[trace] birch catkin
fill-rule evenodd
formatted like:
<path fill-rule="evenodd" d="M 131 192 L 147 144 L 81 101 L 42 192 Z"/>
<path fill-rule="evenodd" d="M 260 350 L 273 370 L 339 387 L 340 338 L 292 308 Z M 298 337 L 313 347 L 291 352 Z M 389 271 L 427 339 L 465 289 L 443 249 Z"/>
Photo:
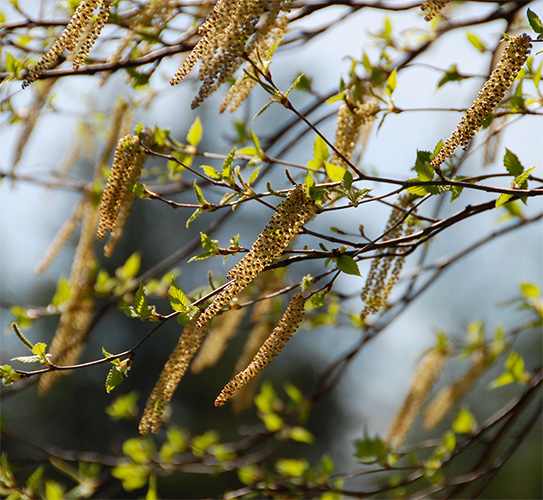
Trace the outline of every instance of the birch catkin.
<path fill-rule="evenodd" d="M 478 353 L 468 371 L 460 378 L 452 384 L 440 390 L 428 405 L 424 415 L 424 427 L 427 429 L 432 429 L 440 423 L 454 406 L 457 402 L 461 400 L 483 374 L 490 364 L 490 360 L 488 356 L 482 353 Z"/>
<path fill-rule="evenodd" d="M 72 52 L 74 59 L 73 64 L 75 70 L 85 60 L 99 35 L 109 16 L 112 5 L 112 0 L 82 0 L 78 5 L 68 24 L 62 33 L 53 44 L 40 58 L 35 65 L 30 68 L 22 85 L 27 86 L 41 76 L 43 72 L 56 66 L 65 50 Z M 96 9 L 99 9 L 96 20 L 93 15 Z"/>
<path fill-rule="evenodd" d="M 402 445 L 418 414 L 422 405 L 440 374 L 447 359 L 447 349 L 440 347 L 436 347 L 429 350 L 422 358 L 418 364 L 413 375 L 409 391 L 399 411 L 395 416 L 387 437 L 387 441 L 394 449 Z"/>
<path fill-rule="evenodd" d="M 101 198 L 99 209 L 99 218 L 97 234 L 100 239 L 104 238 L 107 232 L 112 233 L 111 241 L 106 247 L 106 255 L 110 256 L 113 250 L 114 245 L 120 237 L 129 214 L 134 198 L 132 188 L 141 174 L 145 157 L 144 151 L 138 136 L 127 135 L 119 141 L 115 153 L 111 172 Z"/>
<path fill-rule="evenodd" d="M 222 390 L 215 401 L 215 406 L 222 406 L 260 373 L 283 349 L 292 336 L 293 336 L 303 320 L 304 316 L 304 306 L 305 300 L 302 294 L 298 294 L 291 299 L 284 314 L 275 328 L 260 348 L 251 362 L 243 371 L 238 373 Z"/>
<path fill-rule="evenodd" d="M 55 364 L 68 365 L 76 363 L 78 359 L 83 346 L 83 342 L 93 316 L 94 308 L 93 287 L 96 264 L 96 260 L 93 246 L 97 220 L 97 212 L 93 200 L 87 200 L 83 210 L 83 220 L 80 238 L 75 254 L 70 275 L 70 297 L 61 314 L 59 324 L 49 350 Z M 60 376 L 67 373 L 66 371 L 52 371 L 43 375 L 39 381 L 39 390 L 42 394 L 47 392 Z"/>
<path fill-rule="evenodd" d="M 502 101 L 528 57 L 531 46 L 530 37 L 525 34 L 511 36 L 498 62 L 473 102 L 466 111 L 454 132 L 444 143 L 438 153 L 431 161 L 431 165 L 437 169 L 447 159 L 451 156 L 458 147 L 465 146 L 470 142 L 482 125 L 483 121 L 496 107 Z"/>

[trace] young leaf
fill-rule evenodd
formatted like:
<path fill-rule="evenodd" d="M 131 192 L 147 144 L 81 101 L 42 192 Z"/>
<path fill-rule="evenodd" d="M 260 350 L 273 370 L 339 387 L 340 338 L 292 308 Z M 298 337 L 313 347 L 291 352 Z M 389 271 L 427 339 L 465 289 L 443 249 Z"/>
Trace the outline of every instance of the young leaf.
<path fill-rule="evenodd" d="M 543 33 L 543 23 L 538 15 L 530 9 L 528 7 L 527 14 L 528 20 L 531 27 L 536 33 L 541 34 Z"/>
<path fill-rule="evenodd" d="M 190 128 L 186 137 L 188 143 L 195 147 L 200 143 L 203 135 L 203 127 L 200 118 L 197 116 Z"/>
<path fill-rule="evenodd" d="M 397 71 L 395 68 L 390 74 L 386 82 L 386 92 L 390 97 L 393 94 L 396 88 L 397 84 Z"/>
<path fill-rule="evenodd" d="M 327 174 L 331 181 L 335 182 L 339 182 L 343 180 L 346 170 L 345 168 L 335 164 L 329 162 L 325 162 L 325 169 Z"/>
<path fill-rule="evenodd" d="M 452 428 L 454 432 L 461 434 L 467 434 L 475 432 L 477 428 L 477 423 L 475 418 L 469 410 L 463 407 L 459 412 L 453 422 Z"/>
<path fill-rule="evenodd" d="M 517 155 L 507 148 L 504 157 L 504 165 L 509 173 L 515 177 L 521 174 L 525 170 L 519 159 Z"/>
<path fill-rule="evenodd" d="M 349 255 L 341 255 L 336 259 L 337 267 L 342 271 L 346 273 L 351 275 L 360 276 L 360 273 L 357 262 Z"/>

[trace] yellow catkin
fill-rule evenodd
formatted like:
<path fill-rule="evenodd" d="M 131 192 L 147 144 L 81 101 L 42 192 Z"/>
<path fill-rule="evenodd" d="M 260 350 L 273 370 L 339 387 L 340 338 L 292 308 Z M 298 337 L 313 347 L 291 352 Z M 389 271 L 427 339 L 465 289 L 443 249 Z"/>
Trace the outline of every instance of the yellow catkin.
<path fill-rule="evenodd" d="M 406 397 L 399 411 L 396 415 L 390 429 L 386 440 L 393 448 L 397 448 L 402 445 L 417 416 L 424 401 L 427 397 L 440 374 L 447 359 L 447 349 L 440 347 L 436 347 L 429 350 L 422 358 L 418 364 L 413 375 L 410 388 Z"/>
<path fill-rule="evenodd" d="M 75 230 L 82 216 L 85 205 L 84 203 L 78 203 L 75 209 L 70 216 L 64 223 L 56 234 L 48 248 L 45 255 L 36 268 L 35 273 L 43 273 L 50 265 L 59 253 Z"/>
<path fill-rule="evenodd" d="M 80 238 L 75 254 L 70 275 L 70 297 L 61 314 L 58 327 L 49 349 L 53 362 L 60 365 L 70 365 L 76 363 L 78 359 L 83 346 L 83 342 L 93 317 L 94 309 L 93 287 L 96 267 L 96 259 L 93 246 L 95 237 L 97 218 L 97 210 L 92 200 L 86 200 L 83 212 L 83 220 Z M 52 371 L 43 375 L 39 381 L 39 392 L 43 394 L 48 391 L 57 379 L 68 371 Z"/>
<path fill-rule="evenodd" d="M 424 415 L 424 427 L 427 429 L 432 429 L 440 423 L 452 409 L 457 402 L 461 400 L 483 374 L 490 364 L 490 358 L 486 355 L 482 353 L 477 353 L 472 365 L 464 375 L 452 384 L 440 390 L 428 405 Z"/>
<path fill-rule="evenodd" d="M 112 169 L 102 195 L 99 208 L 99 220 L 97 234 L 99 238 L 104 238 L 107 232 L 112 233 L 113 241 L 117 241 L 122 231 L 134 199 L 133 186 L 141 174 L 145 155 L 138 136 L 127 135 L 120 140 L 115 151 Z M 105 252 L 111 254 L 111 248 Z"/>
<path fill-rule="evenodd" d="M 186 78 L 197 64 L 200 63 L 199 79 L 203 82 L 192 104 L 193 108 L 198 106 L 222 84 L 234 74 L 242 64 L 246 55 L 251 53 L 259 38 L 258 33 L 267 32 L 274 23 L 281 10 L 286 9 L 289 2 L 282 0 L 219 0 L 198 31 L 201 37 L 193 49 L 187 56 L 170 81 L 172 85 L 178 84 Z"/>
<path fill-rule="evenodd" d="M 268 299 L 256 303 L 253 309 L 252 314 L 251 321 L 253 325 L 248 335 L 247 340 L 239 357 L 234 370 L 234 374 L 242 371 L 247 367 L 273 329 L 273 322 L 272 313 L 274 302 Z M 233 397 L 232 402 L 234 411 L 239 412 L 244 410 L 250 407 L 256 390 L 258 375 L 254 379 L 238 391 Z"/>
<path fill-rule="evenodd" d="M 482 125 L 483 121 L 496 107 L 503 99 L 506 93 L 511 87 L 515 79 L 528 57 L 531 46 L 530 37 L 525 34 L 511 36 L 496 66 L 472 103 L 463 116 L 457 127 L 451 135 L 444 143 L 437 155 L 431 161 L 431 165 L 436 169 L 455 152 L 457 147 L 466 146 L 472 139 Z"/>
<path fill-rule="evenodd" d="M 82 35 L 73 51 L 72 66 L 76 70 L 85 63 L 90 53 L 108 20 L 111 13 L 112 5 L 112 0 L 102 0 L 99 6 L 99 11 L 95 19 L 90 22 Z"/>
<path fill-rule="evenodd" d="M 294 335 L 304 318 L 304 306 L 305 300 L 302 294 L 298 294 L 292 298 L 279 322 L 270 335 L 262 345 L 253 359 L 245 369 L 234 376 L 222 390 L 215 401 L 215 406 L 222 406 L 261 372 L 283 349 L 292 336 Z"/>
<path fill-rule="evenodd" d="M 82 0 L 78 5 L 68 24 L 63 31 L 53 44 L 28 71 L 22 86 L 26 86 L 39 78 L 44 71 L 52 68 L 58 64 L 60 58 L 65 50 L 72 51 L 76 48 L 81 37 L 87 33 L 87 27 L 93 20 L 93 12 L 102 4 L 102 0 Z"/>
<path fill-rule="evenodd" d="M 12 170 L 13 172 L 20 161 L 37 122 L 44 106 L 57 79 L 47 79 L 36 86 L 36 90 L 35 97 L 23 122 L 23 126 L 14 149 L 14 156 L 12 162 Z"/>
<path fill-rule="evenodd" d="M 405 262 L 406 254 L 401 253 L 392 257 L 382 257 L 373 259 L 364 287 L 361 293 L 361 297 L 365 305 L 361 314 L 361 319 L 364 320 L 370 315 L 375 313 L 387 307 L 390 294 L 400 277 Z M 385 228 L 386 236 L 386 240 L 394 239 L 411 234 L 413 230 L 413 226 L 403 219 L 406 217 L 405 211 L 411 207 L 413 200 L 412 196 L 401 196 L 398 203 L 399 208 L 393 208 Z M 396 253 L 402 252 L 399 250 L 390 250 Z"/>
<path fill-rule="evenodd" d="M 261 72 L 265 73 L 273 55 L 279 46 L 287 31 L 288 25 L 288 20 L 287 16 L 281 16 L 274 19 L 267 32 L 260 32 L 254 47 L 249 55 L 249 59 L 256 65 Z M 254 73 L 254 69 L 250 66 L 248 69 L 249 74 L 245 74 L 235 81 L 227 93 L 219 109 L 221 113 L 227 110 L 234 113 L 239 107 L 248 97 L 250 93 L 257 83 Z"/>
<path fill-rule="evenodd" d="M 434 18 L 439 15 L 441 11 L 451 0 L 426 0 L 421 5 L 421 9 L 424 15 L 424 19 L 427 21 L 431 21 Z"/>
<path fill-rule="evenodd" d="M 197 320 L 193 320 L 185 326 L 177 344 L 163 368 L 159 378 L 152 391 L 147 401 L 144 412 L 139 424 L 139 433 L 144 434 L 153 433 L 158 431 L 162 423 L 163 414 L 167 404 L 171 399 L 181 379 L 188 368 L 195 353 L 198 349 L 202 341 L 203 333 L 201 329 L 197 325 Z"/>
<path fill-rule="evenodd" d="M 192 373 L 198 373 L 205 369 L 214 365 L 220 359 L 232 337 L 237 333 L 238 328 L 242 321 L 245 315 L 246 310 L 238 307 L 230 310 L 218 317 L 207 335 L 205 340 L 201 348 L 191 366 Z"/>
<path fill-rule="evenodd" d="M 356 146 L 358 142 L 364 126 L 371 124 L 379 110 L 379 105 L 375 102 L 367 102 L 356 106 L 343 103 L 340 107 L 338 113 L 336 127 L 335 146 L 342 155 L 349 160 L 351 160 Z M 347 167 L 346 162 L 334 152 L 331 163 Z"/>
<path fill-rule="evenodd" d="M 228 273 L 228 277 L 245 286 L 252 282 L 265 268 L 271 264 L 283 253 L 298 234 L 304 225 L 315 215 L 317 207 L 309 197 L 305 194 L 303 186 L 299 185 L 290 191 L 284 202 L 280 204 L 268 223 L 253 244 L 250 250 Z"/>

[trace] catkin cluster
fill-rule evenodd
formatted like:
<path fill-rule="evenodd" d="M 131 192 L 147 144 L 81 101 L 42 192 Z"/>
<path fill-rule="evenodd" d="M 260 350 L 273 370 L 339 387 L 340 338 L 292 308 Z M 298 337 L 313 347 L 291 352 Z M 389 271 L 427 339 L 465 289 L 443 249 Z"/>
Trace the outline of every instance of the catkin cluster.
<path fill-rule="evenodd" d="M 131 135 L 125 135 L 119 142 L 115 151 L 112 169 L 101 198 L 99 209 L 99 218 L 97 234 L 100 239 L 104 238 L 107 232 L 111 232 L 110 239 L 105 248 L 105 255 L 110 256 L 122 234 L 126 221 L 129 215 L 134 198 L 133 187 L 141 174 L 145 156 L 139 137 Z"/>
<path fill-rule="evenodd" d="M 303 320 L 304 316 L 304 306 L 305 300 L 302 294 L 298 294 L 292 298 L 279 322 L 270 335 L 265 341 L 247 367 L 236 375 L 233 378 L 222 390 L 215 400 L 215 406 L 222 406 L 240 390 L 253 380 L 282 350 L 286 344 L 295 333 Z"/>
<path fill-rule="evenodd" d="M 430 21 L 434 18 L 439 15 L 441 11 L 451 0 L 426 0 L 421 5 L 421 9 L 424 14 L 424 18 L 426 21 Z"/>
<path fill-rule="evenodd" d="M 70 276 L 70 296 L 62 311 L 58 327 L 50 347 L 49 351 L 55 364 L 68 365 L 76 363 L 82 349 L 85 336 L 92 320 L 94 309 L 93 289 L 96 266 L 96 259 L 93 246 L 97 221 L 97 211 L 93 200 L 87 200 L 83 209 L 83 219 L 80 238 L 75 253 Z M 39 381 L 39 391 L 44 394 L 61 375 L 67 373 L 66 371 L 52 371 L 43 375 Z"/>
<path fill-rule="evenodd" d="M 219 0 L 213 10 L 199 29 L 200 39 L 185 59 L 171 80 L 172 85 L 178 84 L 186 78 L 198 62 L 200 62 L 199 78 L 202 82 L 199 92 L 193 101 L 192 108 L 197 107 L 223 83 L 233 75 L 242 64 L 245 56 L 251 53 L 259 38 L 256 34 L 269 32 L 281 10 L 285 9 L 290 2 L 285 0 Z"/>
<path fill-rule="evenodd" d="M 388 304 L 388 299 L 392 290 L 398 281 L 405 262 L 406 254 L 400 254 L 389 257 L 382 257 L 373 259 L 364 287 L 361 293 L 361 297 L 365 305 L 361 314 L 361 319 L 364 320 L 370 315 L 375 313 L 385 308 Z M 387 222 L 385 230 L 387 240 L 407 236 L 413 232 L 413 226 L 406 221 L 407 217 L 405 211 L 411 207 L 414 199 L 408 195 L 400 198 L 398 207 L 394 207 Z"/>
<path fill-rule="evenodd" d="M 288 25 L 288 20 L 287 16 L 279 16 L 271 23 L 268 32 L 259 32 L 257 36 L 257 40 L 249 56 L 249 58 L 257 67 L 260 72 L 265 73 L 274 53 L 279 46 L 287 31 Z M 248 74 L 245 74 L 236 80 L 227 93 L 220 107 L 221 113 L 227 110 L 234 113 L 239 107 L 248 97 L 250 93 L 257 83 L 257 75 L 253 74 L 252 68 L 248 68 Z"/>
<path fill-rule="evenodd" d="M 112 0 L 82 0 L 78 5 L 68 24 L 62 33 L 48 50 L 43 54 L 35 65 L 30 68 L 23 84 L 24 87 L 38 79 L 43 72 L 56 66 L 65 50 L 71 53 L 73 68 L 78 69 L 80 65 L 84 63 L 107 21 L 112 10 Z"/>
<path fill-rule="evenodd" d="M 339 108 L 336 125 L 335 147 L 346 159 L 351 160 L 362 130 L 365 125 L 370 125 L 379 109 L 377 102 L 372 101 L 356 105 L 351 105 L 344 102 Z M 347 163 L 334 152 L 331 162 L 337 165 L 347 167 Z"/>
<path fill-rule="evenodd" d="M 216 295 L 211 302 L 184 331 L 175 350 L 171 355 L 163 370 L 157 383 L 154 388 L 146 406 L 139 428 L 141 433 L 156 432 L 160 426 L 163 412 L 166 404 L 171 398 L 175 390 L 205 338 L 209 323 L 259 276 L 267 266 L 280 256 L 296 236 L 302 227 L 316 213 L 316 207 L 312 200 L 306 195 L 302 186 L 297 186 L 289 194 L 285 201 L 281 203 L 272 217 L 247 254 L 228 272 L 229 284 Z"/>
<path fill-rule="evenodd" d="M 463 116 L 457 127 L 451 135 L 444 143 L 437 155 L 432 159 L 431 164 L 436 169 L 448 158 L 453 154 L 457 147 L 466 145 L 470 142 L 481 126 L 485 117 L 489 115 L 503 99 L 506 93 L 511 87 L 515 79 L 528 57 L 531 46 L 530 37 L 525 34 L 511 36 L 498 62 L 476 97 Z"/>
<path fill-rule="evenodd" d="M 491 361 L 489 357 L 484 353 L 480 352 L 476 354 L 472 364 L 466 373 L 452 384 L 440 390 L 427 407 L 424 416 L 424 427 L 427 429 L 432 429 L 439 424 L 459 400 L 469 391 L 490 365 Z"/>
<path fill-rule="evenodd" d="M 442 347 L 435 347 L 426 352 L 418 364 L 413 375 L 409 391 L 399 411 L 395 416 L 387 437 L 387 441 L 394 449 L 402 445 L 419 412 L 422 405 L 440 374 L 447 359 L 447 349 Z"/>

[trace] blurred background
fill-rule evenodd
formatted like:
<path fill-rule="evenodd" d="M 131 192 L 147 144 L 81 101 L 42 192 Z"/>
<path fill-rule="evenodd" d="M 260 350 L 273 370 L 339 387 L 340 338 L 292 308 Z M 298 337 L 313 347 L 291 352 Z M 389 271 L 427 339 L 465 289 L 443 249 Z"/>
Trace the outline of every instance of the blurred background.
<path fill-rule="evenodd" d="M 500 323 L 509 328 L 521 322 L 524 314 L 506 303 L 518 295 L 518 283 L 528 281 L 543 285 L 543 229 L 537 223 L 493 241 L 454 266 L 386 330 L 368 344 L 346 372 L 340 384 L 313 409 L 309 428 L 317 438 L 315 444 L 300 451 L 312 460 L 328 452 L 341 472 L 355 468 L 353 441 L 367 432 L 384 435 L 407 390 L 412 371 L 423 351 L 433 343 L 438 329 L 464 340 L 467 323 L 482 319 L 491 333 Z M 76 238 L 66 247 L 45 275 L 34 275 L 34 269 L 55 233 L 77 202 L 77 193 L 47 189 L 27 183 L 2 181 L 0 188 L 0 330 L 0 364 L 24 352 L 9 328 L 11 305 L 48 305 L 60 276 L 68 276 Z M 102 452 L 118 452 L 123 441 L 136 433 L 135 422 L 113 423 L 103 411 L 113 398 L 104 392 L 105 367 L 99 366 L 64 377 L 45 398 L 38 397 L 34 386 L 2 402 L 2 416 L 9 431 L 39 445 Z M 91 108 L 95 120 L 106 120 L 118 96 L 138 95 L 125 81 L 125 74 L 117 74 L 100 89 L 94 77 L 70 77 L 58 83 L 54 91 L 56 112 L 43 113 L 17 171 L 34 175 L 51 173 L 64 160 L 75 140 L 81 120 Z M 222 91 L 193 113 L 189 106 L 196 87 L 190 81 L 173 89 L 166 83 L 179 61 L 179 57 L 165 58 L 150 83 L 159 95 L 146 110 L 139 109 L 134 120 L 170 129 L 173 137 L 182 139 L 197 115 L 204 125 L 203 150 L 227 152 L 235 118 L 245 121 L 263 137 L 288 118 L 287 112 L 275 105 L 257 119 L 251 118 L 267 98 L 261 90 L 256 90 L 247 106 L 235 116 L 217 114 Z M 383 25 L 384 13 L 365 8 L 303 46 L 278 51 L 271 69 L 278 84 L 285 89 L 300 71 L 312 78 L 314 90 L 324 94 L 337 87 L 339 75 L 346 75 L 350 63 L 346 56 L 359 57 L 364 49 L 371 53 L 372 36 Z M 374 129 L 361 163 L 364 169 L 389 177 L 409 178 L 417 149 L 432 149 L 436 142 L 450 132 L 458 120 L 458 113 L 416 112 L 389 116 L 378 132 Z M 112 272 L 135 251 L 140 251 L 144 271 L 198 235 L 215 215 L 205 214 L 186 231 L 187 211 L 176 211 L 157 202 L 137 200 L 121 243 L 112 259 L 102 258 L 100 265 Z M 215 428 L 226 438 L 235 438 L 238 426 L 257 422 L 253 410 L 236 416 L 229 407 L 215 410 L 211 401 L 231 373 L 247 329 L 245 324 L 219 365 L 183 380 L 172 404 L 172 422 L 195 433 Z M 352 327 L 325 328 L 300 332 L 264 375 L 278 387 L 287 380 L 310 392 L 325 367 L 355 343 L 361 333 Z M 481 82 L 472 79 L 435 90 L 441 73 L 416 65 L 401 73 L 394 101 L 400 107 L 462 107 L 468 105 Z M 540 425 L 486 490 L 486 498 L 542 498 L 542 433 Z M 179 326 L 171 321 L 147 344 L 118 393 L 137 391 L 142 406 L 179 334 Z M 416 62 L 446 67 L 455 62 L 464 73 L 485 73 L 490 55 L 475 52 L 462 29 L 446 35 Z M 112 353 L 129 347 L 148 330 L 148 325 L 113 311 L 100 322 L 84 351 L 84 360 L 98 358 L 102 344 Z M 540 117 L 526 117 L 505 129 L 494 170 L 500 170 L 505 146 L 513 150 L 526 166 L 535 166 L 537 175 L 543 175 Z M 431 246 L 429 262 L 452 254 L 503 223 L 496 212 L 488 212 L 440 234 Z M 208 476 L 179 475 L 159 484 L 161 498 L 190 498 L 192 492 L 211 497 L 239 484 L 234 474 L 222 474 L 210 481 Z M 362 223 L 370 236 L 380 233 L 389 211 L 375 204 L 319 217 L 309 227 L 326 232 L 331 225 L 353 231 Z M 249 246 L 268 214 L 258 205 L 246 205 L 213 236 L 225 247 L 233 234 L 240 233 L 242 245 Z M 500 370 L 499 364 L 482 379 L 467 400 L 468 407 L 481 420 L 517 393 L 517 387 L 504 387 L 485 397 L 486 386 Z M 218 258 L 182 265 L 178 283 L 187 291 L 204 284 L 208 269 L 221 276 L 231 264 Z M 88 149 L 70 175 L 90 180 L 103 136 L 89 137 Z M 10 170 L 10 156 L 20 128 L 3 123 L 0 129 L 0 170 Z M 413 41 L 424 22 L 418 12 L 411 11 L 390 15 L 395 33 L 411 32 Z M 525 356 L 528 370 L 541 364 L 541 335 L 522 336 L 516 349 Z M 52 339 L 57 319 L 48 318 L 35 322 L 28 334 L 33 341 Z M 503 21 L 476 27 L 473 31 L 492 47 L 503 33 Z M 313 136 L 307 133 L 286 158 L 303 163 L 311 158 Z M 303 27 L 317 28 L 346 11 L 338 6 L 304 20 Z M 311 261 L 289 268 L 288 281 L 293 283 L 305 274 L 319 272 L 319 265 Z M 483 173 L 481 148 L 474 148 L 463 171 L 464 175 Z M 488 199 L 474 191 L 465 191 L 448 212 Z M 351 276 L 339 281 L 337 290 L 348 294 L 361 289 L 364 279 Z M 19 443 L 8 455 L 23 460 L 36 457 L 37 450 Z M 491 5 L 477 4 L 454 10 L 458 18 L 484 13 Z M 459 362 L 451 364 L 440 380 L 442 386 L 466 368 Z M 531 199 L 524 213 L 535 213 L 543 208 L 541 200 Z M 335 125 L 332 118 L 319 127 L 332 139 Z M 14 102 L 19 106 L 28 106 L 29 92 L 21 92 Z M 311 96 L 296 92 L 293 101 L 301 107 Z M 287 186 L 279 168 L 273 186 Z M 137 497 L 118 488 L 111 497 Z M 414 267 L 415 254 L 408 259 L 405 273 Z M 543 13 L 543 1 L 532 4 L 532 9 Z M 19 3 L 32 13 L 32 0 Z M 354 298 L 350 307 L 354 313 L 361 305 Z M 8 1 L 0 1 L 1 8 L 9 12 Z M 191 192 L 178 200 L 193 201 Z M 367 273 L 367 263 L 361 266 L 362 278 Z M 416 428 L 411 438 L 423 436 Z M 147 164 L 161 165 L 156 158 Z"/>

